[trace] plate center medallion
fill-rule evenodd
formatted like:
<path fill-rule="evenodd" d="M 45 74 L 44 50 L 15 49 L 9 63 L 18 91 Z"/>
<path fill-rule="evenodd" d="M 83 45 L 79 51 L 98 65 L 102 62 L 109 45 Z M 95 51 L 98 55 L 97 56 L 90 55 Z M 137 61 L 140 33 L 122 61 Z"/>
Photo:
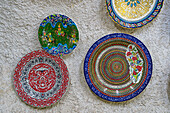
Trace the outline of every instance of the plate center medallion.
<path fill-rule="evenodd" d="M 150 12 L 153 8 L 156 0 L 122 0 L 124 1 L 120 0 L 113 0 L 114 5 L 115 9 L 115 10 L 120 17 L 126 20 L 131 21 L 136 21 L 142 18 L 143 18 L 150 13 Z"/>
<path fill-rule="evenodd" d="M 56 76 L 55 71 L 50 65 L 43 63 L 41 63 L 36 65 L 30 70 L 28 79 L 29 81 L 30 86 L 36 91 L 43 92 L 45 92 L 49 90 L 55 85 L 56 81 Z"/>

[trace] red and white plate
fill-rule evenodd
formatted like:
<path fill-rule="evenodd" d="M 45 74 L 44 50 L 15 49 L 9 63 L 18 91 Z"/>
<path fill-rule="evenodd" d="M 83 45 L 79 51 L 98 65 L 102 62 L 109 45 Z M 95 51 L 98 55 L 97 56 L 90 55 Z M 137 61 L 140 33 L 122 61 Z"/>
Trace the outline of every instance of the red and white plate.
<path fill-rule="evenodd" d="M 40 50 L 36 51 L 34 51 L 26 55 L 20 60 L 15 69 L 15 72 L 13 78 L 14 87 L 17 93 L 22 100 L 26 103 L 32 106 L 37 107 L 46 107 L 51 105 L 57 102 L 64 95 L 69 84 L 69 73 L 65 63 L 64 62 L 60 57 L 53 56 L 44 51 Z"/>

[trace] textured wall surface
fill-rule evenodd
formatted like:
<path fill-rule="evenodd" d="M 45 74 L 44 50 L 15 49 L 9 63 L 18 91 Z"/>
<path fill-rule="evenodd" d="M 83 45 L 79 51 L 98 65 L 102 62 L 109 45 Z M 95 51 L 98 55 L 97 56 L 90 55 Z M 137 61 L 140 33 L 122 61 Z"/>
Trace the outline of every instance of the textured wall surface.
<path fill-rule="evenodd" d="M 82 113 L 118 113 L 123 112 L 128 113 L 132 112 L 151 113 L 151 112 L 166 113 L 170 112 L 170 101 L 168 97 L 170 90 L 170 69 L 170 7 L 170 0 L 165 0 L 164 5 L 159 15 L 154 21 L 140 29 L 130 30 L 124 29 L 116 25 L 111 19 L 107 13 L 106 9 L 105 0 L 1 0 L 0 7 L 0 78 L 0 113 L 75 113 L 75 112 Z M 30 52 L 41 48 L 38 38 L 38 29 L 41 22 L 45 17 L 57 13 L 64 14 L 71 18 L 78 26 L 80 39 L 77 47 L 71 55 L 63 58 L 68 68 L 70 75 L 71 83 L 68 91 L 62 100 L 53 106 L 45 109 L 39 109 L 28 106 L 20 100 L 14 91 L 12 81 L 15 67 L 19 60 L 26 54 Z M 118 32 L 127 33 L 133 35 L 144 43 L 150 51 L 153 62 L 153 70 L 152 79 L 141 95 L 129 101 L 121 103 L 106 102 L 100 99 L 91 92 L 86 83 L 84 77 L 82 70 L 82 66 L 83 60 L 90 46 L 97 40 L 105 35 L 112 33 L 116 33 Z"/>

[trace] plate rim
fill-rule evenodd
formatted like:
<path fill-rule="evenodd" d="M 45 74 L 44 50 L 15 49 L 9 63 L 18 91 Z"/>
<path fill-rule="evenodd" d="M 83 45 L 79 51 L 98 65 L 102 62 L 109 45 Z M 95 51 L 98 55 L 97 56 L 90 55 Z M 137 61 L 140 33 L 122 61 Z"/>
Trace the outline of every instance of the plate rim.
<path fill-rule="evenodd" d="M 88 86 L 92 92 L 101 98 L 108 101 L 115 102 L 121 102 L 129 100 L 137 96 L 145 89 L 149 82 L 151 78 L 152 74 L 153 67 L 151 55 L 150 55 L 149 51 L 143 43 L 138 39 L 131 35 L 123 33 L 116 33 L 112 34 L 109 34 L 104 36 L 96 41 L 89 49 L 85 57 L 84 62 L 83 68 L 84 70 L 84 75 L 86 82 L 88 85 Z M 131 94 L 127 96 L 121 97 L 114 97 L 108 96 L 104 94 L 103 94 L 95 88 L 91 81 L 89 77 L 90 75 L 88 73 L 88 64 L 89 58 L 91 54 L 95 48 L 92 48 L 96 46 L 99 41 L 103 41 L 102 42 L 107 40 L 111 38 L 117 38 L 115 37 L 119 37 L 131 40 L 132 41 L 139 45 L 141 47 L 142 44 L 143 48 L 142 48 L 147 58 L 148 62 L 148 73 L 146 77 L 146 79 L 142 85 L 138 90 Z"/>
<path fill-rule="evenodd" d="M 14 72 L 12 80 L 14 91 L 21 101 L 25 103 L 27 105 L 32 106 L 30 107 L 40 108 L 44 108 L 52 106 L 60 101 L 66 94 L 69 89 L 70 83 L 69 71 L 64 61 L 61 57 L 57 56 L 54 56 L 43 50 L 34 50 L 36 51 L 32 51 L 26 54 L 22 57 L 21 58 L 18 62 L 14 70 Z M 64 86 L 66 87 L 65 91 L 60 98 L 55 101 L 57 102 L 51 102 L 50 105 L 40 106 L 36 105 L 35 107 L 33 104 L 29 104 L 28 102 L 23 100 L 23 98 L 17 93 L 19 93 L 16 89 L 15 81 L 14 76 L 17 75 L 18 75 L 16 70 L 19 65 L 22 65 L 20 64 L 22 59 L 26 57 L 28 55 L 32 53 L 35 53 L 33 52 L 38 52 L 40 53 L 35 55 L 39 55 L 44 54 L 45 58 L 46 57 L 51 59 L 52 56 L 54 59 L 60 59 L 65 66 L 66 66 L 67 72 L 66 76 L 68 76 L 67 79 L 68 77 L 67 85 Z M 51 97 L 48 98 L 52 98 L 54 95 Z M 48 55 L 48 57 L 46 56 L 45 55 Z M 23 67 L 26 65 L 22 66 Z M 36 98 L 31 98 L 34 99 Z M 37 100 L 39 100 L 38 98 Z"/>
<path fill-rule="evenodd" d="M 155 19 L 160 12 L 163 6 L 163 4 L 164 0 L 156 0 L 155 6 L 154 7 L 150 13 L 145 17 L 143 18 L 145 19 L 137 20 L 140 22 L 136 22 L 136 23 L 132 21 L 133 22 L 129 22 L 127 21 L 126 23 L 126 19 L 124 22 L 124 19 L 123 19 L 116 15 L 118 14 L 114 13 L 113 9 L 114 9 L 112 5 L 112 0 L 105 0 L 106 5 L 106 9 L 109 14 L 109 15 L 113 21 L 119 25 L 120 26 L 124 28 L 130 28 L 128 29 L 133 28 L 138 28 L 142 27 L 146 25 Z"/>

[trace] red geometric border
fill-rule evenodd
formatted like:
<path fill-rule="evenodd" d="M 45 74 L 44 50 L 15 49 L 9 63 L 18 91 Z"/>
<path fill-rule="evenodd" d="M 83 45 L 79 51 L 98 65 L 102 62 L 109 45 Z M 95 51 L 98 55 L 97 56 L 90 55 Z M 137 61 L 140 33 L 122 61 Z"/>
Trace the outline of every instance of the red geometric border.
<path fill-rule="evenodd" d="M 66 65 L 63 60 L 59 57 L 53 56 L 42 50 L 37 50 L 39 51 L 34 51 L 30 53 L 29 53 L 22 58 L 17 65 L 15 69 L 15 72 L 13 77 L 13 81 L 14 87 L 17 93 L 22 100 L 28 104 L 35 107 L 46 107 L 51 105 L 55 103 L 60 100 L 60 99 L 66 91 L 67 87 L 68 87 L 69 79 L 69 73 L 67 69 Z M 48 98 L 49 99 L 42 99 L 44 100 L 38 99 L 32 98 L 32 97 L 27 95 L 27 94 L 22 87 L 21 81 L 20 77 L 22 72 L 21 72 L 23 68 L 26 64 L 28 62 L 36 57 L 41 57 L 39 56 L 51 58 L 53 60 L 58 64 L 61 70 L 62 76 L 62 85 L 61 85 L 59 90 L 53 96 Z"/>

